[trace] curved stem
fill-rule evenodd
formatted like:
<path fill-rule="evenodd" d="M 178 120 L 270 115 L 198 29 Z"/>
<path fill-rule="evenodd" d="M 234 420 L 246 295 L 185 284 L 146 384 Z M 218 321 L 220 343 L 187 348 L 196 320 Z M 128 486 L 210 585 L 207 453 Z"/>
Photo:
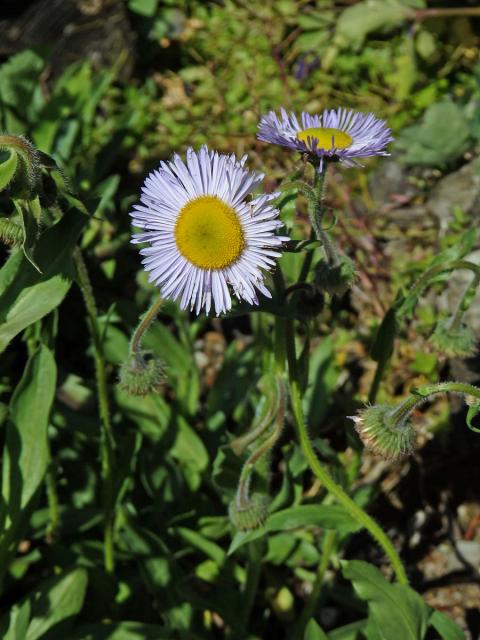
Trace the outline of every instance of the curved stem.
<path fill-rule="evenodd" d="M 236 503 L 239 510 L 247 509 L 250 504 L 250 489 L 251 475 L 257 462 L 273 448 L 277 441 L 283 428 L 286 405 L 286 396 L 285 387 L 283 379 L 279 377 L 277 380 L 277 385 L 278 397 L 275 402 L 275 417 L 272 431 L 268 436 L 249 456 L 242 469 L 236 496 Z"/>
<path fill-rule="evenodd" d="M 304 417 L 300 387 L 298 379 L 296 355 L 294 337 L 294 326 L 292 318 L 287 318 L 287 328 L 286 335 L 291 401 L 295 424 L 301 448 L 312 471 L 325 487 L 343 506 L 353 519 L 366 528 L 369 533 L 382 548 L 390 560 L 398 582 L 402 584 L 408 584 L 406 573 L 398 554 L 391 541 L 378 524 L 360 507 L 351 499 L 341 486 L 336 483 L 328 471 L 319 461 L 309 437 Z"/>
<path fill-rule="evenodd" d="M 102 463 L 102 473 L 104 484 L 104 565 L 107 573 L 113 573 L 115 564 L 114 551 L 114 522 L 115 494 L 113 473 L 115 462 L 115 447 L 112 427 L 110 421 L 106 369 L 100 330 L 99 330 L 97 309 L 87 269 L 80 249 L 76 247 L 73 255 L 77 273 L 77 281 L 83 296 L 88 316 L 88 324 L 92 339 L 94 351 L 96 379 L 101 429 L 100 454 Z"/>
<path fill-rule="evenodd" d="M 470 270 L 476 275 L 480 274 L 480 266 L 472 262 L 465 260 L 455 260 L 453 261 L 442 264 L 435 265 L 426 270 L 412 286 L 408 293 L 408 297 L 415 296 L 417 299 L 433 278 L 442 273 L 455 270 Z M 402 306 L 399 310 L 399 315 L 402 315 Z"/>
<path fill-rule="evenodd" d="M 410 396 L 393 409 L 391 414 L 389 414 L 389 418 L 396 427 L 406 420 L 413 410 L 428 400 L 430 396 L 442 393 L 455 393 L 465 395 L 470 395 L 480 400 L 480 389 L 467 383 L 455 382 L 443 382 L 435 384 L 425 385 L 417 388 L 415 394 Z"/>
<path fill-rule="evenodd" d="M 132 336 L 130 344 L 130 353 L 135 354 L 139 353 L 144 335 L 158 314 L 163 303 L 163 299 L 160 297 L 152 304 L 143 317 Z"/>
<path fill-rule="evenodd" d="M 470 270 L 475 274 L 471 284 L 462 299 L 452 322 L 452 328 L 461 322 L 465 302 L 469 295 L 472 289 L 477 287 L 480 280 L 480 266 L 472 262 L 465 260 L 455 260 L 444 264 L 435 265 L 426 270 L 411 287 L 409 291 L 406 299 L 413 297 L 418 298 L 433 278 L 442 273 L 455 270 Z M 369 392 L 368 401 L 370 404 L 374 404 L 376 399 L 380 384 L 387 365 L 390 358 L 380 360 L 377 364 L 371 387 Z M 397 317 L 409 314 L 402 304 L 397 311 Z"/>

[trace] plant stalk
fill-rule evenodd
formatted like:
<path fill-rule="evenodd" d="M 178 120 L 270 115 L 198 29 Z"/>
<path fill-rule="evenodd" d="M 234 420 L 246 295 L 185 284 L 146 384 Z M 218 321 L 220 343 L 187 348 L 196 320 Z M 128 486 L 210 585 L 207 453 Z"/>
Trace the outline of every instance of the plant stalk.
<path fill-rule="evenodd" d="M 291 402 L 295 425 L 300 445 L 310 468 L 314 474 L 322 483 L 328 492 L 332 494 L 351 516 L 355 520 L 366 529 L 383 550 L 389 559 L 399 584 L 408 584 L 408 579 L 400 558 L 391 541 L 378 524 L 360 507 L 351 499 L 341 486 L 336 483 L 326 468 L 320 463 L 315 452 L 309 436 L 303 412 L 300 384 L 298 377 L 293 318 L 289 317 L 287 321 L 286 340 Z"/>
<path fill-rule="evenodd" d="M 74 261 L 77 273 L 77 281 L 82 293 L 88 316 L 88 324 L 92 339 L 94 351 L 96 380 L 99 408 L 100 423 L 101 427 L 100 454 L 102 469 L 104 501 L 104 566 L 107 573 L 113 574 L 115 565 L 114 544 L 114 522 L 115 498 L 114 484 L 115 446 L 109 411 L 109 403 L 107 385 L 106 367 L 96 305 L 87 269 L 80 249 L 77 247 L 74 252 Z"/>

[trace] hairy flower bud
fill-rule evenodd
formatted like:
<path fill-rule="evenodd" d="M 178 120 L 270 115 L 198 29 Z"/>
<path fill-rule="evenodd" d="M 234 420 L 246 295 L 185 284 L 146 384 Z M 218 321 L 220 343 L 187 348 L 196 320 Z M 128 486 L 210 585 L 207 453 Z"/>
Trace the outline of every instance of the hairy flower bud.
<path fill-rule="evenodd" d="M 164 379 L 164 368 L 162 363 L 159 359 L 152 356 L 146 356 L 146 352 L 138 352 L 130 355 L 126 362 L 121 366 L 119 374 L 119 387 L 132 395 L 139 396 L 143 396 L 160 391 L 163 385 Z"/>
<path fill-rule="evenodd" d="M 339 264 L 333 265 L 329 264 L 326 260 L 320 260 L 315 267 L 314 273 L 315 283 L 320 290 L 325 291 L 331 295 L 343 296 L 352 286 L 356 279 L 355 269 L 352 261 L 347 256 L 341 256 Z"/>
<path fill-rule="evenodd" d="M 393 420 L 394 408 L 389 405 L 375 405 L 364 408 L 357 416 L 349 416 L 354 422 L 356 430 L 364 445 L 375 453 L 387 459 L 394 460 L 408 454 L 412 451 L 415 439 L 415 433 L 413 425 L 406 419 Z"/>
<path fill-rule="evenodd" d="M 232 501 L 229 507 L 229 515 L 231 523 L 238 531 L 246 532 L 261 527 L 265 522 L 268 515 L 269 500 L 267 496 L 256 493 L 254 493 L 245 505 L 239 506 L 236 498 Z"/>
<path fill-rule="evenodd" d="M 8 153 L 8 157 L 2 162 L 0 162 L 0 191 L 9 186 L 13 196 L 17 198 L 29 199 L 35 191 L 37 187 L 40 175 L 40 163 L 38 153 L 34 146 L 25 138 L 21 136 L 7 135 L 0 135 L 0 151 Z"/>
<path fill-rule="evenodd" d="M 438 322 L 430 339 L 435 348 L 441 353 L 451 357 L 466 357 L 474 354 L 476 350 L 476 341 L 475 336 L 471 328 L 462 322 L 457 326 L 453 324 L 451 319 L 445 318 Z"/>

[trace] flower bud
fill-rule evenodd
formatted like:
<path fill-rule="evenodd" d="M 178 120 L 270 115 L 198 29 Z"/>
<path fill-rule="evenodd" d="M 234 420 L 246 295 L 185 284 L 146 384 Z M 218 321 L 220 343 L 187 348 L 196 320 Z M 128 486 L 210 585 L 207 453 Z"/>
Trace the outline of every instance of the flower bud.
<path fill-rule="evenodd" d="M 0 191 L 4 189 L 8 186 L 14 198 L 29 199 L 36 190 L 38 183 L 41 169 L 37 150 L 34 147 L 27 139 L 21 136 L 7 135 L 0 135 L 0 150 L 8 153 L 9 157 L 0 163 Z"/>
<path fill-rule="evenodd" d="M 339 264 L 332 265 L 323 259 L 318 262 L 314 270 L 314 277 L 316 285 L 320 290 L 325 291 L 331 295 L 343 296 L 352 286 L 356 279 L 355 269 L 352 261 L 347 256 L 341 256 Z"/>
<path fill-rule="evenodd" d="M 450 357 L 466 357 L 474 354 L 476 350 L 476 341 L 475 336 L 471 328 L 462 322 L 457 326 L 453 326 L 452 319 L 448 318 L 444 318 L 438 322 L 430 338 L 433 345 L 439 352 Z"/>
<path fill-rule="evenodd" d="M 231 502 L 229 508 L 229 516 L 232 524 L 238 531 L 247 532 L 263 526 L 267 518 L 268 514 L 269 500 L 267 496 L 256 493 L 252 495 L 245 505 L 239 506 L 236 499 Z"/>
<path fill-rule="evenodd" d="M 415 438 L 415 430 L 410 421 L 402 418 L 396 422 L 393 418 L 394 408 L 388 405 L 374 405 L 365 408 L 356 416 L 349 416 L 355 422 L 355 428 L 364 445 L 373 452 L 387 459 L 393 460 L 409 454 L 413 449 Z"/>
<path fill-rule="evenodd" d="M 159 359 L 152 356 L 145 357 L 145 352 L 138 352 L 130 355 L 126 362 L 121 366 L 119 374 L 119 385 L 121 389 L 134 396 L 143 396 L 160 391 L 163 385 L 164 379 L 164 368 L 162 363 Z"/>

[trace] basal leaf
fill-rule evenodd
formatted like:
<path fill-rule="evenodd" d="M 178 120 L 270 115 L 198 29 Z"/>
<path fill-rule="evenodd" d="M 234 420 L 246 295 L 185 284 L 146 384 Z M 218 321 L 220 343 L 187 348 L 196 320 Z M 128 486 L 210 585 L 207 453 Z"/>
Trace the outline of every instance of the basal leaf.
<path fill-rule="evenodd" d="M 87 571 L 82 568 L 77 568 L 55 577 L 41 584 L 30 597 L 32 612 L 31 621 L 28 628 L 25 640 L 35 640 L 48 637 L 44 635 L 49 631 L 48 640 L 63 640 L 71 635 L 66 633 L 72 626 L 74 617 L 82 608 L 87 585 Z"/>
<path fill-rule="evenodd" d="M 304 640 L 328 640 L 327 634 L 325 633 L 314 619 L 311 619 L 307 624 L 304 636 Z"/>
<path fill-rule="evenodd" d="M 36 353 L 30 358 L 23 375 L 12 397 L 10 408 L 10 419 L 7 425 L 3 462 L 2 496 L 5 510 L 2 519 L 10 529 L 17 527 L 22 514 L 34 496 L 42 481 L 47 468 L 48 458 L 47 427 L 56 387 L 56 366 L 54 358 L 49 349 L 42 345 Z"/>
<path fill-rule="evenodd" d="M 444 614 L 439 611 L 433 611 L 429 621 L 430 625 L 439 633 L 442 640 L 465 640 L 465 635 L 462 629 L 452 620 Z"/>
<path fill-rule="evenodd" d="M 429 615 L 429 608 L 419 595 L 407 586 L 398 584 L 390 584 L 374 566 L 362 561 L 342 561 L 343 576 L 351 581 L 358 596 L 368 603 L 370 616 L 376 623 L 384 640 L 422 640 L 426 632 Z"/>

